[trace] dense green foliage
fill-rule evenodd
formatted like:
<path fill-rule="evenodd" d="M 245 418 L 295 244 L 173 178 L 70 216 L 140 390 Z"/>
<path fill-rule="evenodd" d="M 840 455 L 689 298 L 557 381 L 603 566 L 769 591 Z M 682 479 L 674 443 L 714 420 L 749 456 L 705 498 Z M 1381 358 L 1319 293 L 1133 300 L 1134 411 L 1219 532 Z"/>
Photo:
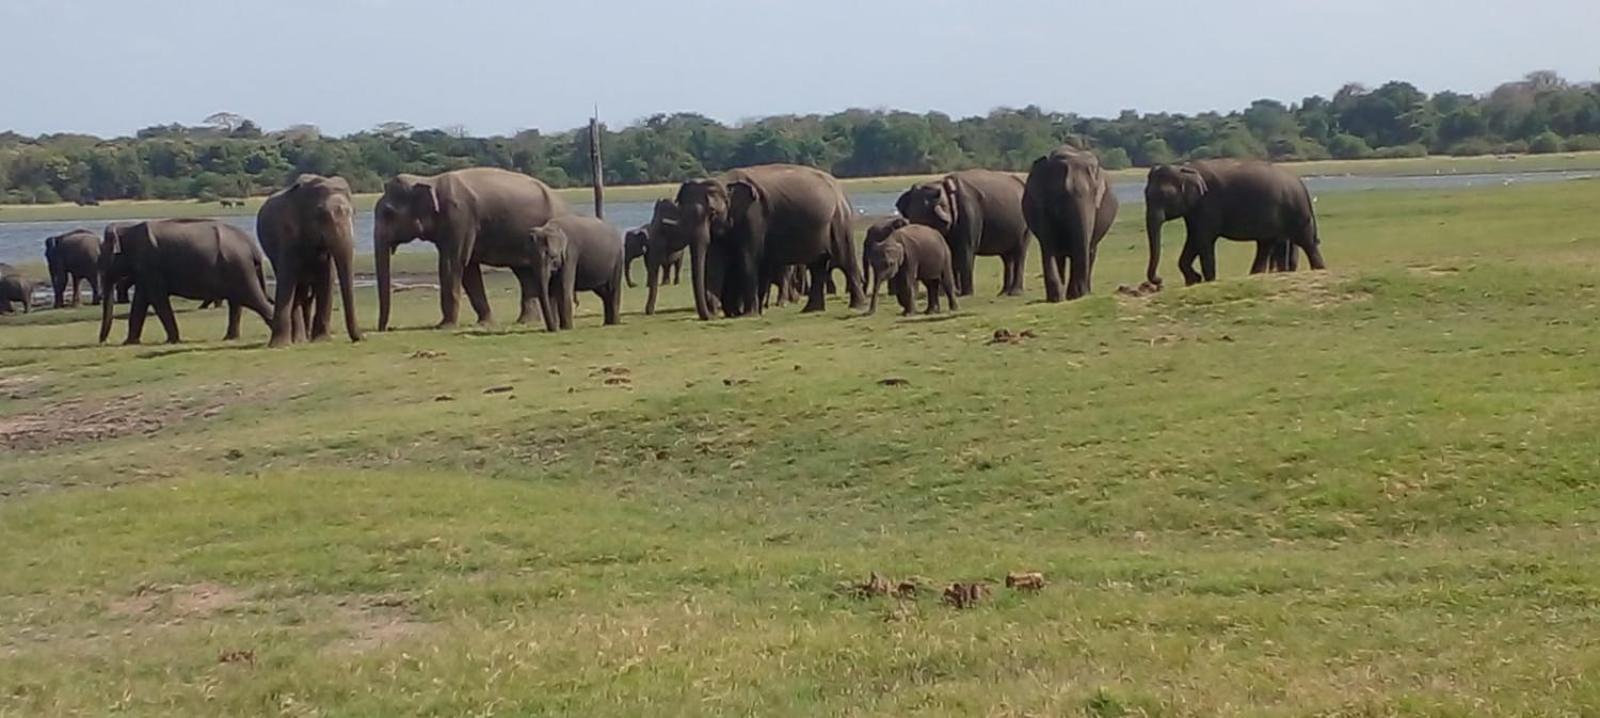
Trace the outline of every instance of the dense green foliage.
<path fill-rule="evenodd" d="M 971 167 L 1017 170 L 1063 140 L 1093 147 L 1111 168 L 1207 157 L 1256 157 L 1284 161 L 1600 150 L 1600 85 L 1569 83 L 1553 73 L 1538 71 L 1480 97 L 1447 91 L 1429 96 L 1407 82 L 1391 82 L 1372 90 L 1349 84 L 1329 98 L 1313 96 L 1291 105 L 1264 98 L 1237 112 L 1190 115 L 1126 111 L 1112 119 L 1047 112 L 1032 106 L 957 120 L 943 114 L 850 110 L 832 115 L 777 116 L 730 127 L 696 114 L 654 115 L 622 130 L 605 132 L 607 182 L 619 185 L 677 181 L 744 165 L 785 161 L 821 167 L 845 177 L 919 174 Z M 460 129 L 417 130 L 396 122 L 341 138 L 325 137 L 309 125 L 266 134 L 247 119 L 219 112 L 204 127 L 160 126 L 141 130 L 135 137 L 107 140 L 81 135 L 24 136 L 0 133 L 0 202 L 37 203 L 96 198 L 209 199 L 265 193 L 298 171 L 344 175 L 361 191 L 376 191 L 384 177 L 401 172 L 428 174 L 469 166 L 498 166 L 533 174 L 558 187 L 588 182 L 587 130 L 546 135 L 534 129 L 508 137 L 469 137 Z"/>

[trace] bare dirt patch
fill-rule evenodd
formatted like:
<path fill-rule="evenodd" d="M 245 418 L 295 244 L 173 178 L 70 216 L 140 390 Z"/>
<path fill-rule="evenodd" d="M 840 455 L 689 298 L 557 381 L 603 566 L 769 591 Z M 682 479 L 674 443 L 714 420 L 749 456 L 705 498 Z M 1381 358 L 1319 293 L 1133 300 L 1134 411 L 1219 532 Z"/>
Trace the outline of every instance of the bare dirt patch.
<path fill-rule="evenodd" d="M 247 401 L 268 391 L 267 387 L 246 388 L 230 382 L 215 386 L 197 388 L 188 396 L 172 396 L 151 402 L 141 393 L 122 394 L 109 399 L 75 398 L 56 403 L 43 410 L 0 417 L 0 447 L 9 450 L 41 450 L 79 442 L 105 440 L 124 436 L 154 434 L 165 428 L 190 419 L 213 419 L 225 413 L 228 406 Z"/>
<path fill-rule="evenodd" d="M 141 586 L 130 596 L 113 601 L 108 606 L 109 612 L 118 616 L 155 619 L 167 623 L 193 618 L 205 618 L 241 605 L 247 597 L 238 590 L 217 583 L 203 582 L 189 585 Z"/>
<path fill-rule="evenodd" d="M 347 637 L 330 644 L 326 650 L 330 653 L 344 655 L 365 653 L 383 648 L 392 644 L 426 635 L 435 628 L 434 624 L 418 621 L 408 612 L 406 599 L 387 596 L 339 601 L 334 617 Z"/>
<path fill-rule="evenodd" d="M 43 377 L 36 375 L 15 375 L 13 376 L 0 376 L 0 396 L 16 400 L 29 398 L 38 394 L 44 386 Z"/>

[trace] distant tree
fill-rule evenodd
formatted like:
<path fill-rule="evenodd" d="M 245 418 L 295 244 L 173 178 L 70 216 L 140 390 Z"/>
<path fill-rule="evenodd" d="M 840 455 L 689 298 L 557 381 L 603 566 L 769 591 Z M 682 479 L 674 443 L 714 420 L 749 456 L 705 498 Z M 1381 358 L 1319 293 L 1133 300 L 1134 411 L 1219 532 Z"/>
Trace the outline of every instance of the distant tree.
<path fill-rule="evenodd" d="M 238 114 L 229 112 L 216 112 L 204 118 L 203 123 L 217 128 L 225 134 L 231 134 L 249 120 Z"/>

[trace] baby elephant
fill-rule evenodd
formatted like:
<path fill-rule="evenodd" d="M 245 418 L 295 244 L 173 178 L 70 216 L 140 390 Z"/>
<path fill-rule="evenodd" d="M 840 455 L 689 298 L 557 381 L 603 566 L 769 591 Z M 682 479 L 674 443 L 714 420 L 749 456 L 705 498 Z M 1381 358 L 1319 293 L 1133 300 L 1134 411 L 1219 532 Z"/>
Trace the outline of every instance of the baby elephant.
<path fill-rule="evenodd" d="M 530 231 L 534 280 L 539 285 L 533 289 L 540 301 L 548 331 L 572 328 L 572 313 L 576 291 L 593 291 L 603 302 L 604 325 L 618 324 L 624 278 L 625 256 L 623 241 L 618 230 L 601 220 L 582 216 L 562 216 Z"/>
<path fill-rule="evenodd" d="M 939 312 L 939 293 L 943 291 L 952 311 L 957 310 L 956 287 L 950 251 L 940 231 L 921 225 L 905 225 L 897 228 L 881 240 L 869 243 L 865 253 L 873 278 L 872 298 L 867 315 L 875 312 L 880 286 L 888 279 L 906 316 L 914 313 L 916 282 L 923 282 L 928 292 L 927 314 Z"/>
<path fill-rule="evenodd" d="M 25 314 L 30 311 L 34 289 L 33 283 L 17 275 L 0 276 L 0 314 L 12 313 L 11 302 L 15 301 L 21 303 L 21 311 Z"/>

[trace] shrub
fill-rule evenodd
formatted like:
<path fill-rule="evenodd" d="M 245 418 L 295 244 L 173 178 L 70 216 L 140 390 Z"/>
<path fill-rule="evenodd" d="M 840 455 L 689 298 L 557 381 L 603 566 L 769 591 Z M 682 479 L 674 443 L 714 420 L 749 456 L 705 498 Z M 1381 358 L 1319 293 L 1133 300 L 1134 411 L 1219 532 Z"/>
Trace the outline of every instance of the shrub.
<path fill-rule="evenodd" d="M 1427 148 L 1420 144 L 1407 144 L 1380 148 L 1374 151 L 1373 156 L 1377 158 L 1387 159 L 1416 158 L 1426 157 L 1428 153 Z"/>
<path fill-rule="evenodd" d="M 1370 157 L 1373 153 L 1372 149 L 1364 139 L 1350 134 L 1339 134 L 1331 138 L 1328 145 L 1329 152 L 1335 159 L 1362 159 Z"/>
<path fill-rule="evenodd" d="M 1448 154 L 1459 157 L 1489 155 L 1495 153 L 1495 146 L 1490 144 L 1488 140 L 1481 138 L 1470 138 L 1457 143 L 1448 149 Z"/>
<path fill-rule="evenodd" d="M 1534 138 L 1529 144 L 1529 151 L 1535 154 L 1549 154 L 1561 151 L 1562 145 L 1562 137 L 1551 131 L 1545 131 Z"/>
<path fill-rule="evenodd" d="M 1563 144 L 1563 150 L 1569 152 L 1600 151 L 1600 135 L 1579 135 L 1567 139 Z"/>
<path fill-rule="evenodd" d="M 1132 166 L 1132 161 L 1127 151 L 1119 147 L 1115 147 L 1097 152 L 1102 166 L 1107 169 L 1112 170 L 1126 169 Z"/>

